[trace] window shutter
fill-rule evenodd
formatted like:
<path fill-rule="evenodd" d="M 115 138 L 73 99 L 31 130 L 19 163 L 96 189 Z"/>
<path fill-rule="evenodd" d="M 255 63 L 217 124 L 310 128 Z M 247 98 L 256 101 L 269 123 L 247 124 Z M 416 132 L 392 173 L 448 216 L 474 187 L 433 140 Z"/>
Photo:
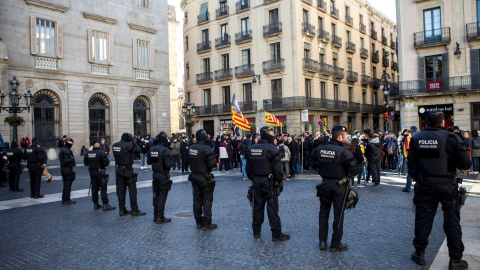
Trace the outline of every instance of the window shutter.
<path fill-rule="evenodd" d="M 30 22 L 31 40 L 31 53 L 32 55 L 36 55 L 37 54 L 36 39 L 36 17 L 32 16 L 30 18 Z"/>
<path fill-rule="evenodd" d="M 425 61 L 424 57 L 418 57 L 418 80 L 425 80 Z"/>
<path fill-rule="evenodd" d="M 443 54 L 442 55 L 442 89 L 445 90 L 449 90 L 449 56 L 448 52 Z"/>
<path fill-rule="evenodd" d="M 91 63 L 93 63 L 93 47 L 92 40 L 93 30 L 89 29 L 87 31 L 88 53 L 88 61 Z"/>
<path fill-rule="evenodd" d="M 149 68 L 150 70 L 154 70 L 154 54 L 155 56 L 154 51 L 155 51 L 154 44 L 151 40 L 149 43 L 150 46 L 149 51 Z"/>
<path fill-rule="evenodd" d="M 133 39 L 133 51 L 132 49 L 133 53 L 133 67 L 135 70 L 138 66 L 137 65 L 137 47 L 138 39 L 134 38 Z"/>
<path fill-rule="evenodd" d="M 62 22 L 57 22 L 56 25 L 56 30 L 57 34 L 56 37 L 57 55 L 58 58 L 63 58 L 63 27 Z"/>
<path fill-rule="evenodd" d="M 471 67 L 472 85 L 472 89 L 476 89 L 480 88 L 480 71 L 479 62 L 480 50 L 478 49 L 474 49 L 476 50 L 471 50 Z"/>
<path fill-rule="evenodd" d="M 114 42 L 113 33 L 109 33 L 108 36 L 108 64 L 110 65 L 114 65 Z"/>

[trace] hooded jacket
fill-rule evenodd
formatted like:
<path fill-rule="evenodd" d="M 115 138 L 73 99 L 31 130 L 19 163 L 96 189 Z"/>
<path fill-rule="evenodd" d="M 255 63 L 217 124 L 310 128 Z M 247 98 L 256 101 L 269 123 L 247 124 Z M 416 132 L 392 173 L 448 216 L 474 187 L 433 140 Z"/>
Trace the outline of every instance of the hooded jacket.
<path fill-rule="evenodd" d="M 366 150 L 366 155 L 365 155 L 369 163 L 370 162 L 375 163 L 379 163 L 381 162 L 382 154 L 381 155 L 382 147 L 382 143 L 378 141 L 376 142 L 375 143 L 373 138 L 369 143 Z"/>

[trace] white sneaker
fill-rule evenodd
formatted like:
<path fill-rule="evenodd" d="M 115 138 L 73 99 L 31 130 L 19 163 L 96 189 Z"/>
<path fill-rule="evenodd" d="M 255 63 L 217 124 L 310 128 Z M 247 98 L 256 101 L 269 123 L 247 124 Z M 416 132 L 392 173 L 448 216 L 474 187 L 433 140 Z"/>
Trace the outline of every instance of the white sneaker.
<path fill-rule="evenodd" d="M 288 181 L 291 179 L 287 178 L 285 179 Z"/>
<path fill-rule="evenodd" d="M 142 166 L 140 166 L 140 169 L 144 169 L 144 167 Z"/>

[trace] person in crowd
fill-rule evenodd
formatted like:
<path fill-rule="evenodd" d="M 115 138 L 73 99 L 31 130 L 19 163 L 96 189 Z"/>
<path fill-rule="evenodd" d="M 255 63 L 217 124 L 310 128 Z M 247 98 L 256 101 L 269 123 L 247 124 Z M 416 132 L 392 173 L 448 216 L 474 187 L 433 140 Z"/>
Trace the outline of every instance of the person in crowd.
<path fill-rule="evenodd" d="M 366 151 L 368 143 L 368 139 L 366 135 L 364 134 L 360 136 L 359 141 L 359 146 L 361 150 L 361 151 L 365 158 L 361 164 L 361 176 L 360 180 L 366 180 L 367 178 L 368 166 L 368 162 L 366 158 Z M 363 185 L 358 185 L 356 186 L 360 187 Z"/>
<path fill-rule="evenodd" d="M 470 132 L 468 131 L 464 131 L 463 134 L 463 142 L 467 148 L 468 150 L 467 152 L 470 158 L 471 159 L 472 159 L 472 155 L 473 143 Z M 470 175 L 471 168 L 468 168 L 470 169 L 464 171 L 464 175 L 468 176 L 469 175 Z"/>
<path fill-rule="evenodd" d="M 173 170 L 176 170 L 177 166 L 179 171 L 181 169 L 180 162 L 180 142 L 178 142 L 178 138 L 177 137 L 173 137 L 169 147 L 170 147 L 171 151 L 171 157 L 172 157 L 174 161 Z"/>
<path fill-rule="evenodd" d="M 357 138 L 353 138 L 347 148 L 352 154 L 358 164 L 362 164 L 364 161 L 364 156 L 362 152 L 361 148 L 359 144 L 359 140 Z M 351 186 L 356 187 L 354 186 L 360 185 L 361 170 L 357 170 L 360 172 L 357 175 L 357 184 L 355 184 L 355 175 L 351 175 L 350 177 L 351 181 Z"/>
<path fill-rule="evenodd" d="M 295 178 L 296 170 L 295 172 L 295 167 L 296 161 L 298 157 L 297 153 L 298 151 L 298 146 L 294 140 L 292 135 L 288 137 L 288 142 L 287 147 L 288 147 L 291 154 L 290 160 L 289 163 L 290 179 L 291 179 Z"/>
<path fill-rule="evenodd" d="M 58 144 L 58 148 L 61 148 L 65 146 L 67 142 L 67 135 L 63 135 L 62 139 L 59 140 Z"/>
<path fill-rule="evenodd" d="M 416 126 L 411 126 L 408 136 L 405 137 L 404 152 L 404 153 L 407 158 L 407 165 L 408 163 L 408 153 L 410 146 L 410 142 L 413 136 L 414 137 L 416 135 L 418 130 Z M 411 186 L 413 181 L 412 177 L 409 172 L 407 175 L 406 186 L 406 187 L 401 190 L 404 192 L 409 193 L 411 190 Z M 407 171 L 410 172 L 410 170 Z"/>
<path fill-rule="evenodd" d="M 29 147 L 30 147 L 31 143 L 29 137 L 25 134 L 23 134 L 23 136 L 20 141 L 20 147 L 24 150 Z"/>
<path fill-rule="evenodd" d="M 187 136 L 183 136 L 180 145 L 180 151 L 182 162 L 182 174 L 188 174 L 188 149 L 189 147 L 188 138 Z M 184 135 L 183 133 L 182 135 Z"/>
<path fill-rule="evenodd" d="M 220 145 L 222 137 L 218 136 L 217 136 L 215 141 L 214 152 L 215 158 L 217 162 L 217 171 L 220 171 L 220 155 L 219 157 L 220 151 Z"/>
<path fill-rule="evenodd" d="M 229 162 L 231 155 L 230 148 L 228 144 L 227 143 L 225 138 L 221 138 L 221 140 L 219 144 L 219 153 L 220 165 L 219 170 L 221 173 L 224 169 L 227 173 L 229 170 Z"/>
<path fill-rule="evenodd" d="M 480 150 L 480 138 L 477 130 L 473 130 L 472 133 L 472 149 L 471 154 L 472 158 L 473 168 L 472 174 L 479 174 L 480 168 L 479 169 Z"/>
<path fill-rule="evenodd" d="M 245 168 L 246 168 L 246 162 L 245 155 L 249 148 L 252 144 L 251 138 L 251 134 L 247 134 L 245 138 L 242 140 L 241 145 L 241 152 L 242 166 L 243 180 L 248 180 L 248 176 L 247 176 Z"/>
<path fill-rule="evenodd" d="M 406 171 L 407 167 L 406 158 L 404 149 L 405 145 L 405 139 L 408 135 L 408 129 L 404 128 L 403 128 L 398 138 L 397 143 L 398 161 L 398 173 L 401 174 L 406 175 Z"/>
<path fill-rule="evenodd" d="M 303 142 L 303 168 L 305 172 L 308 172 L 310 169 L 310 157 L 311 153 L 313 150 L 313 141 L 309 133 L 310 132 L 305 132 L 305 136 Z"/>
<path fill-rule="evenodd" d="M 110 152 L 110 147 L 108 143 L 106 143 L 105 138 L 101 138 L 100 143 L 100 149 L 108 156 Z"/>
<path fill-rule="evenodd" d="M 286 146 L 285 145 L 283 139 L 279 139 L 277 148 L 279 151 L 281 160 L 283 167 L 285 178 L 287 180 L 291 180 L 289 179 L 290 175 L 290 167 L 289 163 L 291 158 L 291 154 L 289 148 Z"/>
<path fill-rule="evenodd" d="M 371 139 L 367 147 L 366 155 L 368 162 L 368 168 L 369 172 L 372 177 L 372 184 L 374 183 L 376 187 L 380 186 L 380 176 L 381 166 L 382 152 L 381 154 L 382 149 L 382 145 L 380 142 L 379 135 L 375 133 L 375 134 L 371 135 Z"/>

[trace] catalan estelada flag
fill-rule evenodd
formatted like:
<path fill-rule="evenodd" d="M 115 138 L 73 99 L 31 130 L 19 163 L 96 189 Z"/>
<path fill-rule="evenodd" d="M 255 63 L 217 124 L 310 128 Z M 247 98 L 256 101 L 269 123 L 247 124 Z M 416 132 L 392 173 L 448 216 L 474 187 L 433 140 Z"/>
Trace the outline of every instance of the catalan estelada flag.
<path fill-rule="evenodd" d="M 234 93 L 232 100 L 232 121 L 238 128 L 248 131 L 252 130 L 251 129 L 251 127 L 246 118 L 242 114 L 237 101 L 235 94 Z"/>
<path fill-rule="evenodd" d="M 283 127 L 283 125 L 274 115 L 269 113 L 265 111 L 266 120 L 266 124 L 272 126 L 279 126 Z"/>

